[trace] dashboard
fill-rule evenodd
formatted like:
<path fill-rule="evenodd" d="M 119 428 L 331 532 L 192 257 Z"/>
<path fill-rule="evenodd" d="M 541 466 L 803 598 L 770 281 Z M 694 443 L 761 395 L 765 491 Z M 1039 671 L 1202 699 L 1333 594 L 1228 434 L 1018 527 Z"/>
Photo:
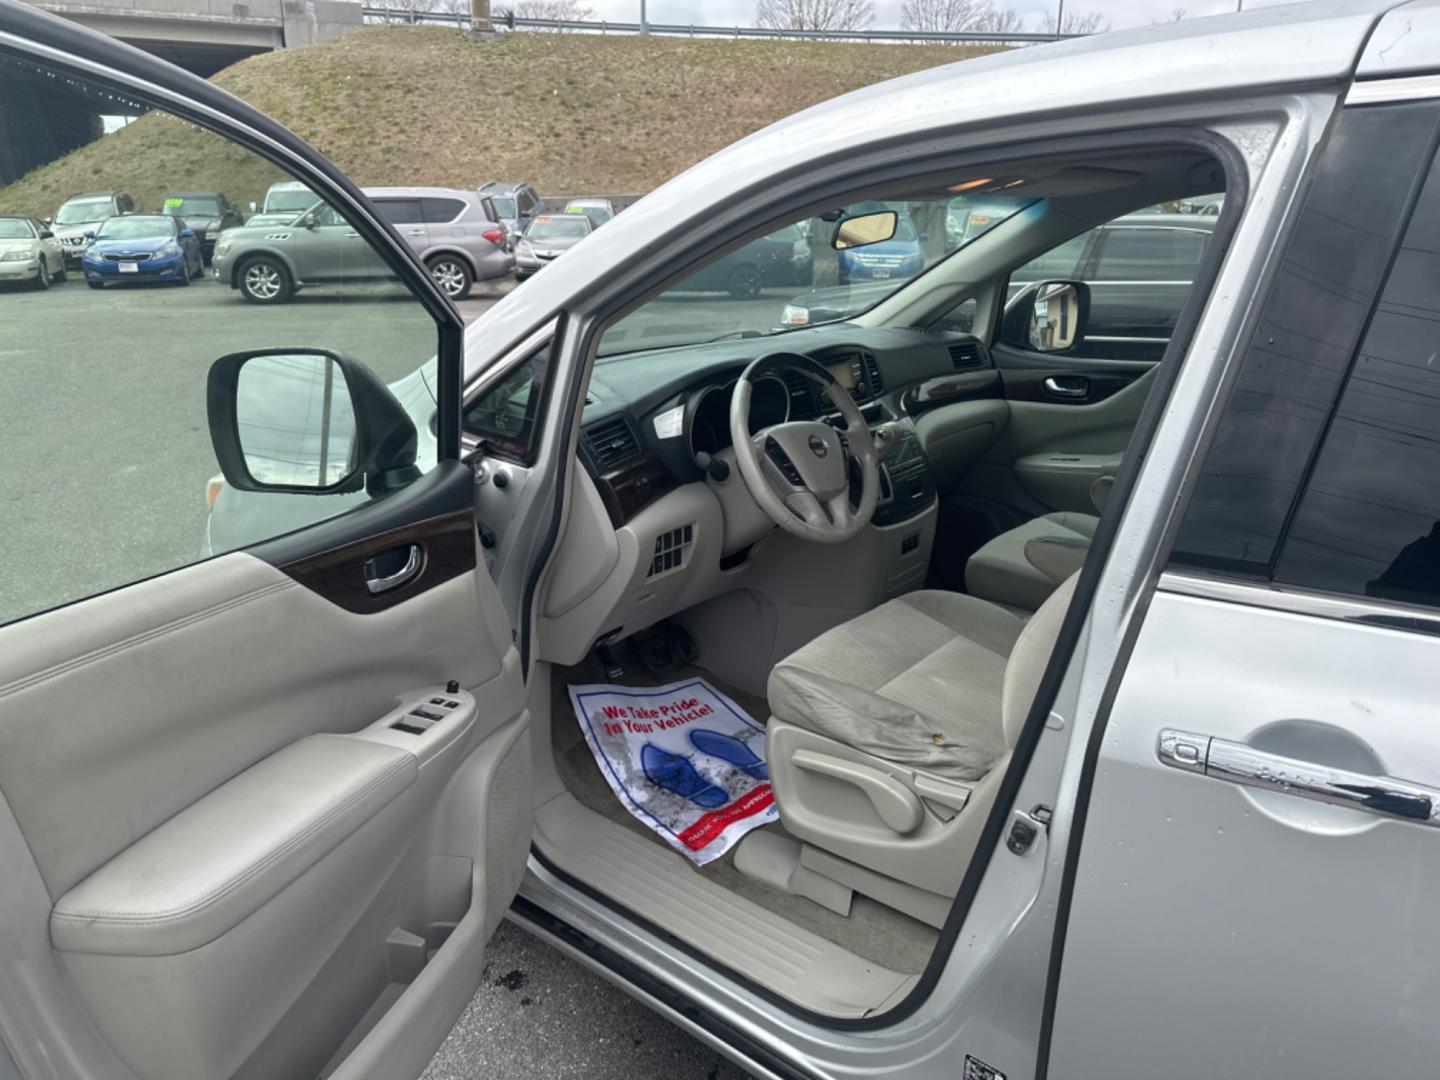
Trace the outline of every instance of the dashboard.
<path fill-rule="evenodd" d="M 991 359 L 980 340 L 964 333 L 936 333 L 910 328 L 862 328 L 849 324 L 833 324 L 757 339 L 746 339 L 624 354 L 596 364 L 582 418 L 580 453 L 616 529 L 668 490 L 705 478 L 704 462 L 730 447 L 729 410 L 735 381 L 753 359 L 778 351 L 802 353 L 827 369 L 871 419 L 912 416 L 925 386 L 964 382 L 974 397 L 999 394 Z M 835 411 L 817 384 L 797 371 L 783 371 L 755 380 L 749 425 L 752 433 L 787 420 L 819 419 Z"/>

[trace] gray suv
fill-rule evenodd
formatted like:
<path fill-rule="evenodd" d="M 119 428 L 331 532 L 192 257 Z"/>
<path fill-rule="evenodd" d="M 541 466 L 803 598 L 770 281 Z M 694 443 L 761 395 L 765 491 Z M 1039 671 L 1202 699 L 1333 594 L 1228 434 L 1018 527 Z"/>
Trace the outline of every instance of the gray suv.
<path fill-rule="evenodd" d="M 363 189 L 386 219 L 391 222 L 425 265 L 445 293 L 454 301 L 469 295 L 473 282 L 507 277 L 515 264 L 504 225 L 491 215 L 490 200 L 469 191 L 437 187 L 389 187 Z"/>
<path fill-rule="evenodd" d="M 490 181 L 479 186 L 479 196 L 490 199 L 507 231 L 512 249 L 534 215 L 544 212 L 544 206 L 540 196 L 533 186 L 524 182 L 510 182 Z"/>

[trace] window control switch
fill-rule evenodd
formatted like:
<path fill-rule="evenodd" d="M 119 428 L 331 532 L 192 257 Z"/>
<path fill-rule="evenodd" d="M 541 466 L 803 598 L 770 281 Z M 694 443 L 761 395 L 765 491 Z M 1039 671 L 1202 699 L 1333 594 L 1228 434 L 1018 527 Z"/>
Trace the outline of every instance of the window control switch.
<path fill-rule="evenodd" d="M 443 714 L 421 707 L 415 707 L 410 711 L 409 715 L 413 717 L 418 717 L 426 720 L 435 721 L 442 719 Z"/>
<path fill-rule="evenodd" d="M 429 704 L 434 705 L 453 705 L 453 703 L 446 702 L 445 699 L 438 697 L 433 697 L 429 700 Z"/>
<path fill-rule="evenodd" d="M 459 703 L 458 701 L 448 700 L 444 700 L 440 702 L 445 709 L 453 709 L 458 707 Z"/>
<path fill-rule="evenodd" d="M 428 729 L 425 727 L 412 725 L 402 721 L 398 721 L 390 725 L 392 729 L 414 735 L 422 735 Z"/>

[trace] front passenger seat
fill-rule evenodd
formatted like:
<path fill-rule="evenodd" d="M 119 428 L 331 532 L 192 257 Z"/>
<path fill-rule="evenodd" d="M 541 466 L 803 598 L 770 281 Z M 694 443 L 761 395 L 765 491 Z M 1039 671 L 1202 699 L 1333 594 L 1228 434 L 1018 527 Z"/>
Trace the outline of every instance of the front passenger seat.
<path fill-rule="evenodd" d="M 965 564 L 965 586 L 970 595 L 1010 608 L 1027 612 L 1037 610 L 1062 582 L 1082 567 L 1099 522 L 1098 516 L 1072 511 L 1045 514 L 997 536 L 978 549 Z"/>

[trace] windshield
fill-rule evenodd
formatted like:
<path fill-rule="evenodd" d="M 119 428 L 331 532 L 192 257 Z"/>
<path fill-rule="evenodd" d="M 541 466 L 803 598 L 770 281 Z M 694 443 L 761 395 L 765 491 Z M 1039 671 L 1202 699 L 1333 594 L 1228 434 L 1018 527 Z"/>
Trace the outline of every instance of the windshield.
<path fill-rule="evenodd" d="M 220 215 L 219 201 L 214 196 L 171 196 L 166 199 L 164 205 L 164 213 L 174 216 L 186 215 L 216 217 Z"/>
<path fill-rule="evenodd" d="M 109 218 L 96 233 L 97 238 L 114 239 L 148 238 L 174 235 L 174 225 L 168 217 L 158 216 L 124 216 Z"/>
<path fill-rule="evenodd" d="M 492 196 L 492 202 L 497 212 L 501 218 L 512 219 L 517 217 L 516 202 L 514 198 L 501 196 Z"/>
<path fill-rule="evenodd" d="M 271 190 L 266 196 L 264 211 L 270 213 L 306 210 L 316 202 L 316 196 L 307 188 L 295 188 L 288 190 Z"/>
<path fill-rule="evenodd" d="M 101 198 L 74 200 L 67 202 L 61 206 L 55 217 L 56 224 L 67 225 L 90 223 L 103 220 L 113 214 L 112 201 L 108 198 Z"/>
<path fill-rule="evenodd" d="M 26 221 L 18 219 L 0 219 L 0 239 L 34 239 L 33 234 L 29 225 Z"/>
<path fill-rule="evenodd" d="M 844 320 L 867 310 L 1033 202 L 1031 198 L 986 196 L 984 214 L 971 214 L 967 200 L 946 195 L 940 198 L 861 202 L 828 214 L 792 222 L 711 261 L 608 328 L 598 350 L 602 357 L 649 349 L 696 344 L 721 338 L 770 336 L 807 325 Z M 836 252 L 831 243 L 840 219 L 886 211 L 897 213 L 894 236 L 877 243 Z M 955 227 L 957 217 L 970 227 Z"/>
<path fill-rule="evenodd" d="M 602 224 L 609 221 L 613 216 L 612 212 L 606 207 L 594 204 L 572 204 L 566 208 L 566 214 L 581 214 L 589 218 L 594 222 Z"/>
<path fill-rule="evenodd" d="M 589 223 L 582 215 L 573 217 L 552 217 L 536 218 L 526 230 L 525 237 L 531 240 L 549 240 L 565 238 L 579 238 L 588 235 L 590 228 Z"/>

